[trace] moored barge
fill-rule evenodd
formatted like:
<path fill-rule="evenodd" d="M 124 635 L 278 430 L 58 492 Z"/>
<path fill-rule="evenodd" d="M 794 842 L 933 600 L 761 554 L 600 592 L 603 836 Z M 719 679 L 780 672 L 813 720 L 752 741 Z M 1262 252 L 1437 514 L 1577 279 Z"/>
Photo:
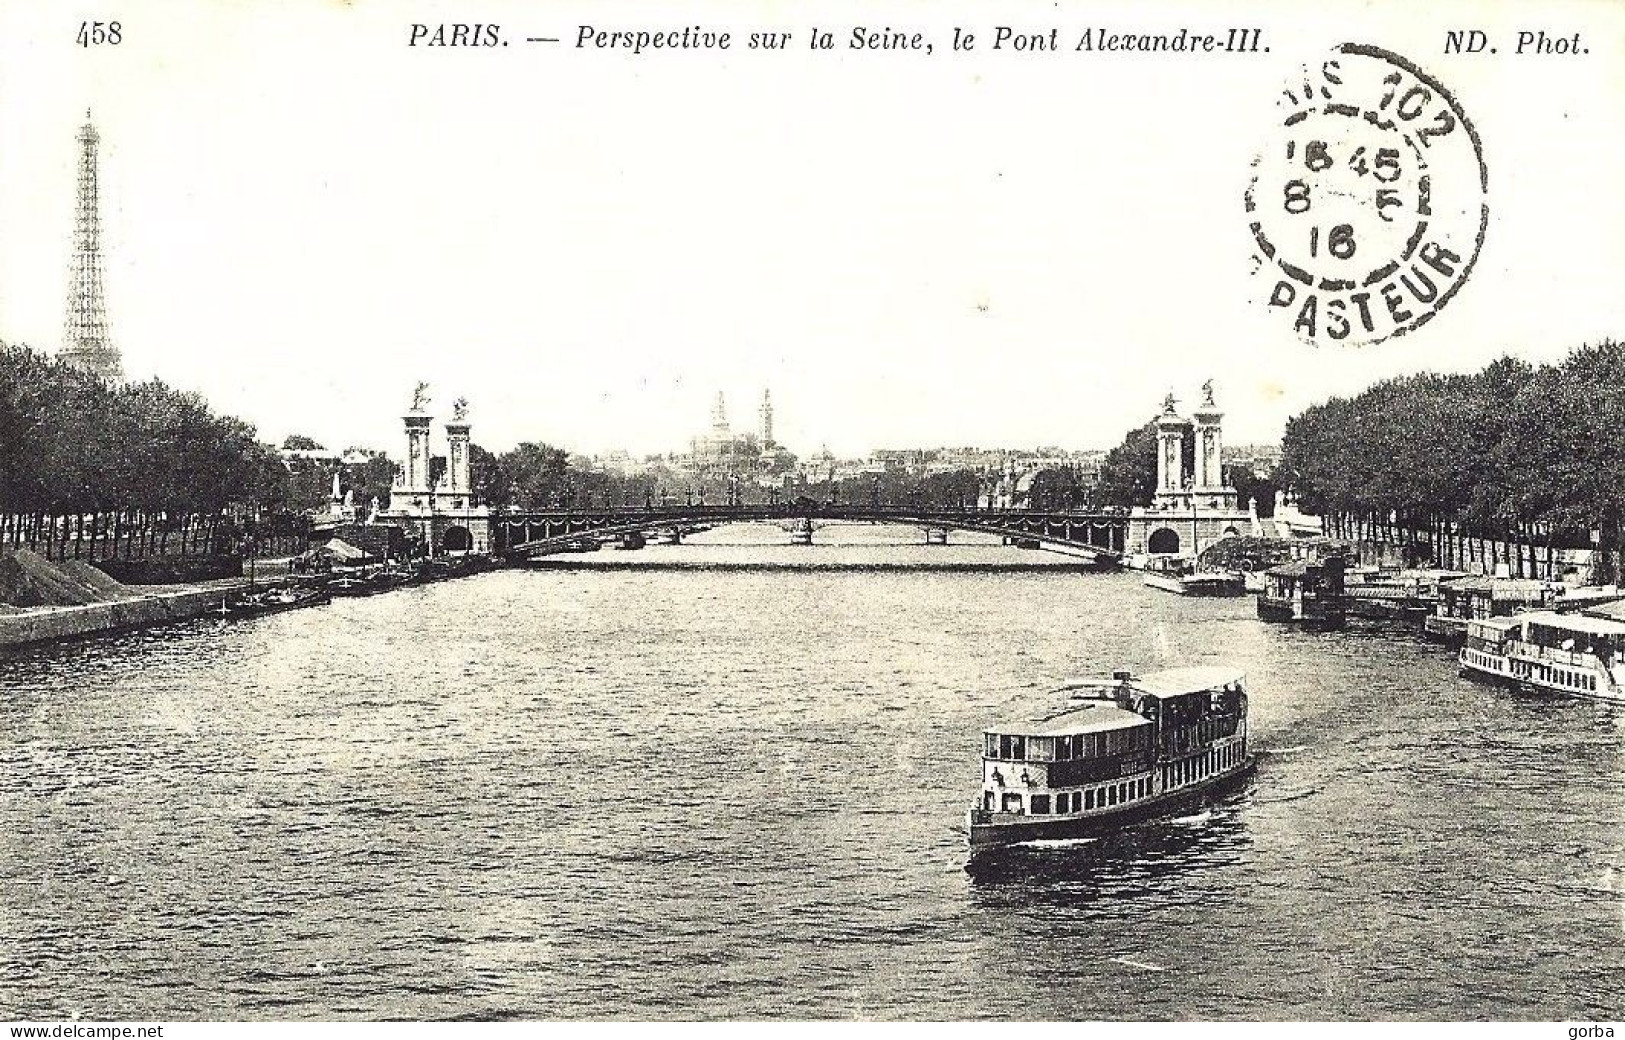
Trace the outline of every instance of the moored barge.
<path fill-rule="evenodd" d="M 1185 596 L 1208 597 L 1238 597 L 1246 594 L 1241 572 L 1211 571 L 1196 570 L 1194 563 L 1173 558 L 1154 558 L 1152 563 L 1147 566 L 1142 580 L 1144 585 Z"/>
<path fill-rule="evenodd" d="M 1518 579 L 1490 576 L 1470 576 L 1445 583 L 1440 587 L 1440 601 L 1433 613 L 1424 619 L 1424 633 L 1428 638 L 1459 647 L 1464 642 L 1470 621 L 1492 618 L 1503 618 L 1551 605 L 1558 592 L 1548 583 L 1533 579 Z"/>
<path fill-rule="evenodd" d="M 1258 595 L 1256 606 L 1258 617 L 1264 621 L 1295 623 L 1311 628 L 1332 629 L 1344 625 L 1346 613 L 1343 576 L 1345 562 L 1341 557 L 1333 556 L 1320 561 L 1298 560 L 1265 571 L 1263 590 Z"/>

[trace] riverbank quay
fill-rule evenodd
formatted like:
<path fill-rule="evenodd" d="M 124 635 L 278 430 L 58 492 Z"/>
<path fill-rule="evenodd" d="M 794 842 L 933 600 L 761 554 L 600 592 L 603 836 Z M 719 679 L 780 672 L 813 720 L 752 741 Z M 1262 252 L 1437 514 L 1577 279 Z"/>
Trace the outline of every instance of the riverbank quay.
<path fill-rule="evenodd" d="M 237 578 L 180 587 L 141 587 L 127 597 L 94 603 L 16 608 L 0 614 L 0 651 L 46 643 L 78 639 L 190 620 L 220 609 L 226 600 L 251 588 L 300 583 L 283 577 L 251 584 L 248 578 Z"/>
<path fill-rule="evenodd" d="M 224 616 L 227 606 L 250 591 L 321 589 L 339 575 L 332 572 L 313 574 L 277 573 L 274 563 L 269 574 L 259 568 L 257 574 L 177 586 L 109 586 L 106 597 L 93 602 L 28 606 L 0 605 L 0 651 L 95 637 L 182 622 L 214 614 Z M 369 596 L 406 585 L 427 583 L 481 573 L 503 565 L 493 557 L 468 557 L 432 561 L 415 570 L 410 580 L 380 582 L 366 591 Z M 383 567 L 365 569 L 383 575 Z"/>

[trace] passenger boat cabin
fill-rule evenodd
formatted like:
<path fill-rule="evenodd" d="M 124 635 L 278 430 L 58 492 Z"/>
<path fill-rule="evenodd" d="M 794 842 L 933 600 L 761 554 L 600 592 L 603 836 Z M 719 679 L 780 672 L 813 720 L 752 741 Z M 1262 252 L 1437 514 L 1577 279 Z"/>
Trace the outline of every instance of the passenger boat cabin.
<path fill-rule="evenodd" d="M 1257 600 L 1257 614 L 1262 620 L 1294 622 L 1333 628 L 1343 622 L 1345 614 L 1344 559 L 1340 556 L 1332 556 L 1321 560 L 1297 560 L 1265 571 L 1263 590 Z"/>
<path fill-rule="evenodd" d="M 1619 683 L 1615 676 L 1615 666 L 1625 659 L 1625 622 L 1607 617 L 1539 611 L 1507 617 L 1470 620 L 1459 660 L 1465 671 L 1559 692 L 1611 700 L 1620 699 Z"/>
<path fill-rule="evenodd" d="M 1160 798 L 1166 793 L 1203 784 L 1246 763 L 1246 697 L 1243 674 L 1235 669 L 1209 667 L 1178 669 L 1137 678 L 1118 672 L 1113 679 L 1072 683 L 1056 691 L 1073 699 L 1064 710 L 1035 720 L 1008 724 L 984 732 L 983 787 L 979 810 L 972 813 L 972 825 L 996 823 L 995 816 L 1058 817 L 1096 814 Z"/>

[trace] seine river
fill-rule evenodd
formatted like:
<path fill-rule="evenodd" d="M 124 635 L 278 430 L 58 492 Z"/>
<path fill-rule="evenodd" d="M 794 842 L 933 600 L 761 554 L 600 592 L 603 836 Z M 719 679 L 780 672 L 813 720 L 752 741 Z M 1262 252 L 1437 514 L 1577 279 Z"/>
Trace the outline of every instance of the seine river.
<path fill-rule="evenodd" d="M 213 621 L 31 652 L 0 662 L 0 1018 L 1418 1018 L 1625 1018 L 1625 712 L 1581 701 L 1525 697 L 1461 680 L 1446 651 L 1375 626 L 1322 636 L 1258 623 L 1249 600 L 1186 600 L 1144 588 L 1136 575 L 816 569 L 617 569 L 501 572 L 225 626 Z M 1066 676 L 1228 661 L 1249 672 L 1254 744 L 1270 751 L 1251 786 L 1209 809 L 1084 843 L 1031 847 L 995 877 L 966 874 L 962 815 L 975 793 L 981 728 L 1048 703 L 1047 688 Z M 840 564 L 1061 559 L 989 544 L 925 548 L 911 529 L 825 527 L 810 549 L 768 526 L 721 528 L 686 546 L 596 554 L 591 562 L 692 561 Z"/>

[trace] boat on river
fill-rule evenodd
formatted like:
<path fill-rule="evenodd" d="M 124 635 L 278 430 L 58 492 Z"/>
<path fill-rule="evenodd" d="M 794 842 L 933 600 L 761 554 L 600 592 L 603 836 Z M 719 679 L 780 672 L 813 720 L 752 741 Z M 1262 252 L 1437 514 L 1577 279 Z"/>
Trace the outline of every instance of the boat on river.
<path fill-rule="evenodd" d="M 1537 580 L 1484 575 L 1467 577 L 1447 582 L 1440 586 L 1440 600 L 1433 612 L 1424 619 L 1424 636 L 1459 647 L 1464 643 L 1470 621 L 1491 618 L 1507 618 L 1519 613 L 1550 607 L 1561 591 L 1551 583 Z"/>
<path fill-rule="evenodd" d="M 1178 668 L 1140 676 L 1118 671 L 1112 678 L 1069 683 L 1056 692 L 1067 701 L 1060 710 L 1037 718 L 1000 725 L 984 732 L 981 796 L 967 818 L 972 858 L 998 847 L 1033 840 L 1087 836 L 1216 795 L 1251 772 L 1256 762 L 1247 747 L 1247 698 L 1244 673 L 1231 667 Z"/>
<path fill-rule="evenodd" d="M 1322 560 L 1297 560 L 1266 570 L 1264 577 L 1264 588 L 1257 596 L 1256 609 L 1259 619 L 1272 622 L 1295 623 L 1307 628 L 1332 629 L 1342 627 L 1346 616 L 1343 576 L 1345 562 L 1341 557 L 1332 556 Z"/>
<path fill-rule="evenodd" d="M 1466 639 L 1458 655 L 1463 676 L 1505 683 L 1523 689 L 1558 693 L 1625 704 L 1625 622 L 1616 617 L 1534 611 L 1506 617 L 1493 617 L 1468 620 Z"/>
<path fill-rule="evenodd" d="M 1186 596 L 1209 597 L 1239 597 L 1246 593 L 1243 575 L 1239 572 L 1212 570 L 1196 570 L 1193 562 L 1171 557 L 1155 557 L 1146 567 L 1142 579 L 1144 585 Z"/>
<path fill-rule="evenodd" d="M 337 576 L 330 579 L 325 586 L 326 590 L 331 596 L 350 597 L 368 596 L 382 591 L 392 586 L 389 580 L 381 571 L 372 573 L 348 574 Z"/>
<path fill-rule="evenodd" d="M 331 594 L 320 588 L 295 589 L 291 588 L 275 588 L 245 594 L 226 604 L 223 611 L 226 616 L 242 618 L 259 616 L 331 602 Z"/>

